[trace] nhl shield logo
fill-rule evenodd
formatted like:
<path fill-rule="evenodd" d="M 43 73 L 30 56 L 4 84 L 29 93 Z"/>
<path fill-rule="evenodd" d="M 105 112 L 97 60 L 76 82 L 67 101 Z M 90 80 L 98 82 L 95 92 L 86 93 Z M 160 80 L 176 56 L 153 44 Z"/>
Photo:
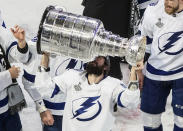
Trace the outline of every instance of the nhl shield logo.
<path fill-rule="evenodd" d="M 74 85 L 75 90 L 77 91 L 81 91 L 82 90 L 80 81 L 78 85 Z"/>
<path fill-rule="evenodd" d="M 157 21 L 156 26 L 160 28 L 163 27 L 164 24 L 161 22 L 161 18 L 158 18 L 158 23 Z"/>

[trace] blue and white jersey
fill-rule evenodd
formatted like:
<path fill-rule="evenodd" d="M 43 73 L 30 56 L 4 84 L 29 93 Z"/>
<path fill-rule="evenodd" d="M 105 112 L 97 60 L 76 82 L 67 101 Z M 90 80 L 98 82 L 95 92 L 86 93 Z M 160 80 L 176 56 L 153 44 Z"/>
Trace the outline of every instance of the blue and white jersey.
<path fill-rule="evenodd" d="M 36 73 L 40 64 L 41 59 L 42 55 L 38 55 L 37 53 L 36 44 L 36 38 L 35 38 L 28 42 L 30 53 L 31 53 L 30 58 L 28 63 L 24 64 L 24 68 L 23 83 L 24 87 L 28 90 L 37 90 L 34 86 L 35 79 Z M 39 101 L 43 98 L 44 103 L 47 109 L 51 110 L 51 111 L 53 115 L 63 115 L 63 112 L 65 104 L 65 94 L 61 91 L 60 90 L 56 84 L 52 86 L 54 88 L 53 92 L 49 92 L 51 93 L 49 97 L 43 95 L 41 96 L 40 94 L 36 93 L 38 91 L 32 91 L 32 94 L 34 101 Z M 69 69 L 73 69 L 84 70 L 84 65 L 83 61 L 77 60 L 62 56 L 56 56 L 54 57 L 50 57 L 50 64 L 49 62 L 50 70 L 50 76 L 53 77 L 57 76 L 61 74 L 65 71 Z"/>
<path fill-rule="evenodd" d="M 144 17 L 142 22 L 140 26 L 141 34 L 148 37 L 147 45 L 147 50 L 150 54 L 145 70 L 145 76 L 146 76 L 151 79 L 156 80 L 162 81 L 173 80 L 177 79 L 182 78 L 183 74 L 183 21 L 183 11 L 180 12 L 173 15 L 168 15 L 165 11 L 163 2 L 159 2 L 158 4 L 153 6 L 153 5 L 148 6 L 144 14 Z"/>
<path fill-rule="evenodd" d="M 63 120 L 63 126 L 62 131 L 110 131 L 114 123 L 114 118 L 112 114 L 114 105 L 116 103 L 122 107 L 137 107 L 140 94 L 139 90 L 135 91 L 129 91 L 123 83 L 119 80 L 108 76 L 103 79 L 97 84 L 89 84 L 88 82 L 87 75 L 85 71 L 80 71 L 71 69 L 71 70 L 65 72 L 61 75 L 57 76 L 52 79 L 49 76 L 47 72 L 37 72 L 36 79 L 36 84 L 40 91 L 44 94 L 49 96 L 50 92 L 52 92 L 53 88 L 50 88 L 56 83 L 59 88 L 66 96 L 66 103 L 64 111 Z"/>
<path fill-rule="evenodd" d="M 56 76 L 60 75 L 67 70 L 72 69 L 80 70 L 84 70 L 84 62 L 79 60 L 73 59 L 67 57 L 59 56 L 54 57 L 56 58 L 51 58 L 50 61 L 50 75 L 52 78 Z M 57 115 L 63 115 L 63 111 L 65 106 L 65 101 L 66 97 L 65 93 L 62 92 L 59 88 L 57 84 L 54 85 L 54 90 L 51 95 L 51 99 L 50 97 L 43 96 L 45 105 L 50 111 L 51 109 L 52 114 Z"/>
<path fill-rule="evenodd" d="M 152 4 L 156 4 L 159 0 L 137 0 L 138 2 L 138 4 L 140 12 L 141 18 L 143 16 L 144 12 L 148 5 Z"/>
<path fill-rule="evenodd" d="M 28 59 L 28 52 L 24 54 L 18 51 L 17 48 L 17 43 L 10 31 L 6 29 L 2 26 L 0 26 L 0 43 L 4 51 L 8 58 L 10 63 L 13 62 L 26 62 Z M 7 70 L 6 69 L 6 64 L 2 50 L 0 48 L 0 115 L 8 110 L 8 103 L 7 88 L 11 83 L 12 85 L 12 79 L 9 71 Z M 15 46 L 10 49 L 10 48 L 12 44 L 16 44 L 16 46 Z"/>

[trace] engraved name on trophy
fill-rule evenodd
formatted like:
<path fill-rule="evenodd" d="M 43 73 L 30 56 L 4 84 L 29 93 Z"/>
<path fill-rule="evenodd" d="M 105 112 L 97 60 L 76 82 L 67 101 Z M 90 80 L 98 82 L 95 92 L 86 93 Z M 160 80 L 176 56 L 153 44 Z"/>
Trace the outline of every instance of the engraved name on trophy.
<path fill-rule="evenodd" d="M 64 12 L 62 8 L 59 8 L 54 6 L 50 6 L 46 8 L 44 13 L 40 24 L 38 33 L 37 50 L 40 55 L 43 52 L 47 52 L 55 54 L 67 56 L 78 59 L 86 61 L 92 60 L 95 57 L 99 55 L 105 56 L 109 55 L 110 56 L 116 56 L 125 57 L 128 63 L 132 65 L 136 65 L 136 62 L 141 61 L 143 58 L 145 53 L 146 39 L 145 37 L 137 36 L 132 37 L 129 41 L 127 38 L 123 38 L 118 35 L 116 35 L 111 32 L 105 30 L 101 21 L 96 19 L 91 18 L 66 12 Z"/>

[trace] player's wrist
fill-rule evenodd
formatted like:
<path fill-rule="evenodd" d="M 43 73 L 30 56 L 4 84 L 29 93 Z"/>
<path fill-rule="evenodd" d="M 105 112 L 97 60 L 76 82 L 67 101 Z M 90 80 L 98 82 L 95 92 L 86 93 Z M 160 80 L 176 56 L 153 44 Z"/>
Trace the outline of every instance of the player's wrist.
<path fill-rule="evenodd" d="M 131 74 L 135 74 L 136 72 L 136 71 L 135 67 L 132 66 L 131 70 Z"/>
<path fill-rule="evenodd" d="M 38 111 L 40 114 L 48 110 L 45 106 L 41 106 L 38 110 Z"/>
<path fill-rule="evenodd" d="M 44 68 L 48 68 L 49 64 L 49 54 L 47 53 L 43 53 L 41 61 L 41 66 L 46 67 Z"/>
<path fill-rule="evenodd" d="M 25 39 L 21 40 L 18 40 L 18 45 L 20 48 L 24 48 L 25 47 L 27 43 L 26 43 Z"/>
<path fill-rule="evenodd" d="M 47 111 L 47 109 L 44 104 L 43 100 L 39 100 L 35 102 L 36 104 L 36 108 L 37 110 L 40 114 L 46 111 Z"/>
<path fill-rule="evenodd" d="M 41 65 L 39 66 L 38 67 L 38 71 L 41 72 L 49 72 L 50 71 L 50 67 L 46 67 L 42 65 Z"/>
<path fill-rule="evenodd" d="M 28 49 L 28 45 L 25 41 L 25 45 L 24 43 L 23 45 L 18 42 L 19 43 L 17 47 L 17 50 L 22 53 L 24 54 L 27 53 Z"/>

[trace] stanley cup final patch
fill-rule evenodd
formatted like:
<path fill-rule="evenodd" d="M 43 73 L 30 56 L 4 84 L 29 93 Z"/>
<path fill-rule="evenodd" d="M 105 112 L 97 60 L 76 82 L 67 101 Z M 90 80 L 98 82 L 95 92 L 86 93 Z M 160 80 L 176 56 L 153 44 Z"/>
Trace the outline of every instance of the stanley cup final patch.
<path fill-rule="evenodd" d="M 163 27 L 164 24 L 162 23 L 161 18 L 158 18 L 158 23 L 157 21 L 156 26 L 160 28 Z"/>
<path fill-rule="evenodd" d="M 80 81 L 78 85 L 74 85 L 75 90 L 77 91 L 81 91 L 82 90 Z"/>

